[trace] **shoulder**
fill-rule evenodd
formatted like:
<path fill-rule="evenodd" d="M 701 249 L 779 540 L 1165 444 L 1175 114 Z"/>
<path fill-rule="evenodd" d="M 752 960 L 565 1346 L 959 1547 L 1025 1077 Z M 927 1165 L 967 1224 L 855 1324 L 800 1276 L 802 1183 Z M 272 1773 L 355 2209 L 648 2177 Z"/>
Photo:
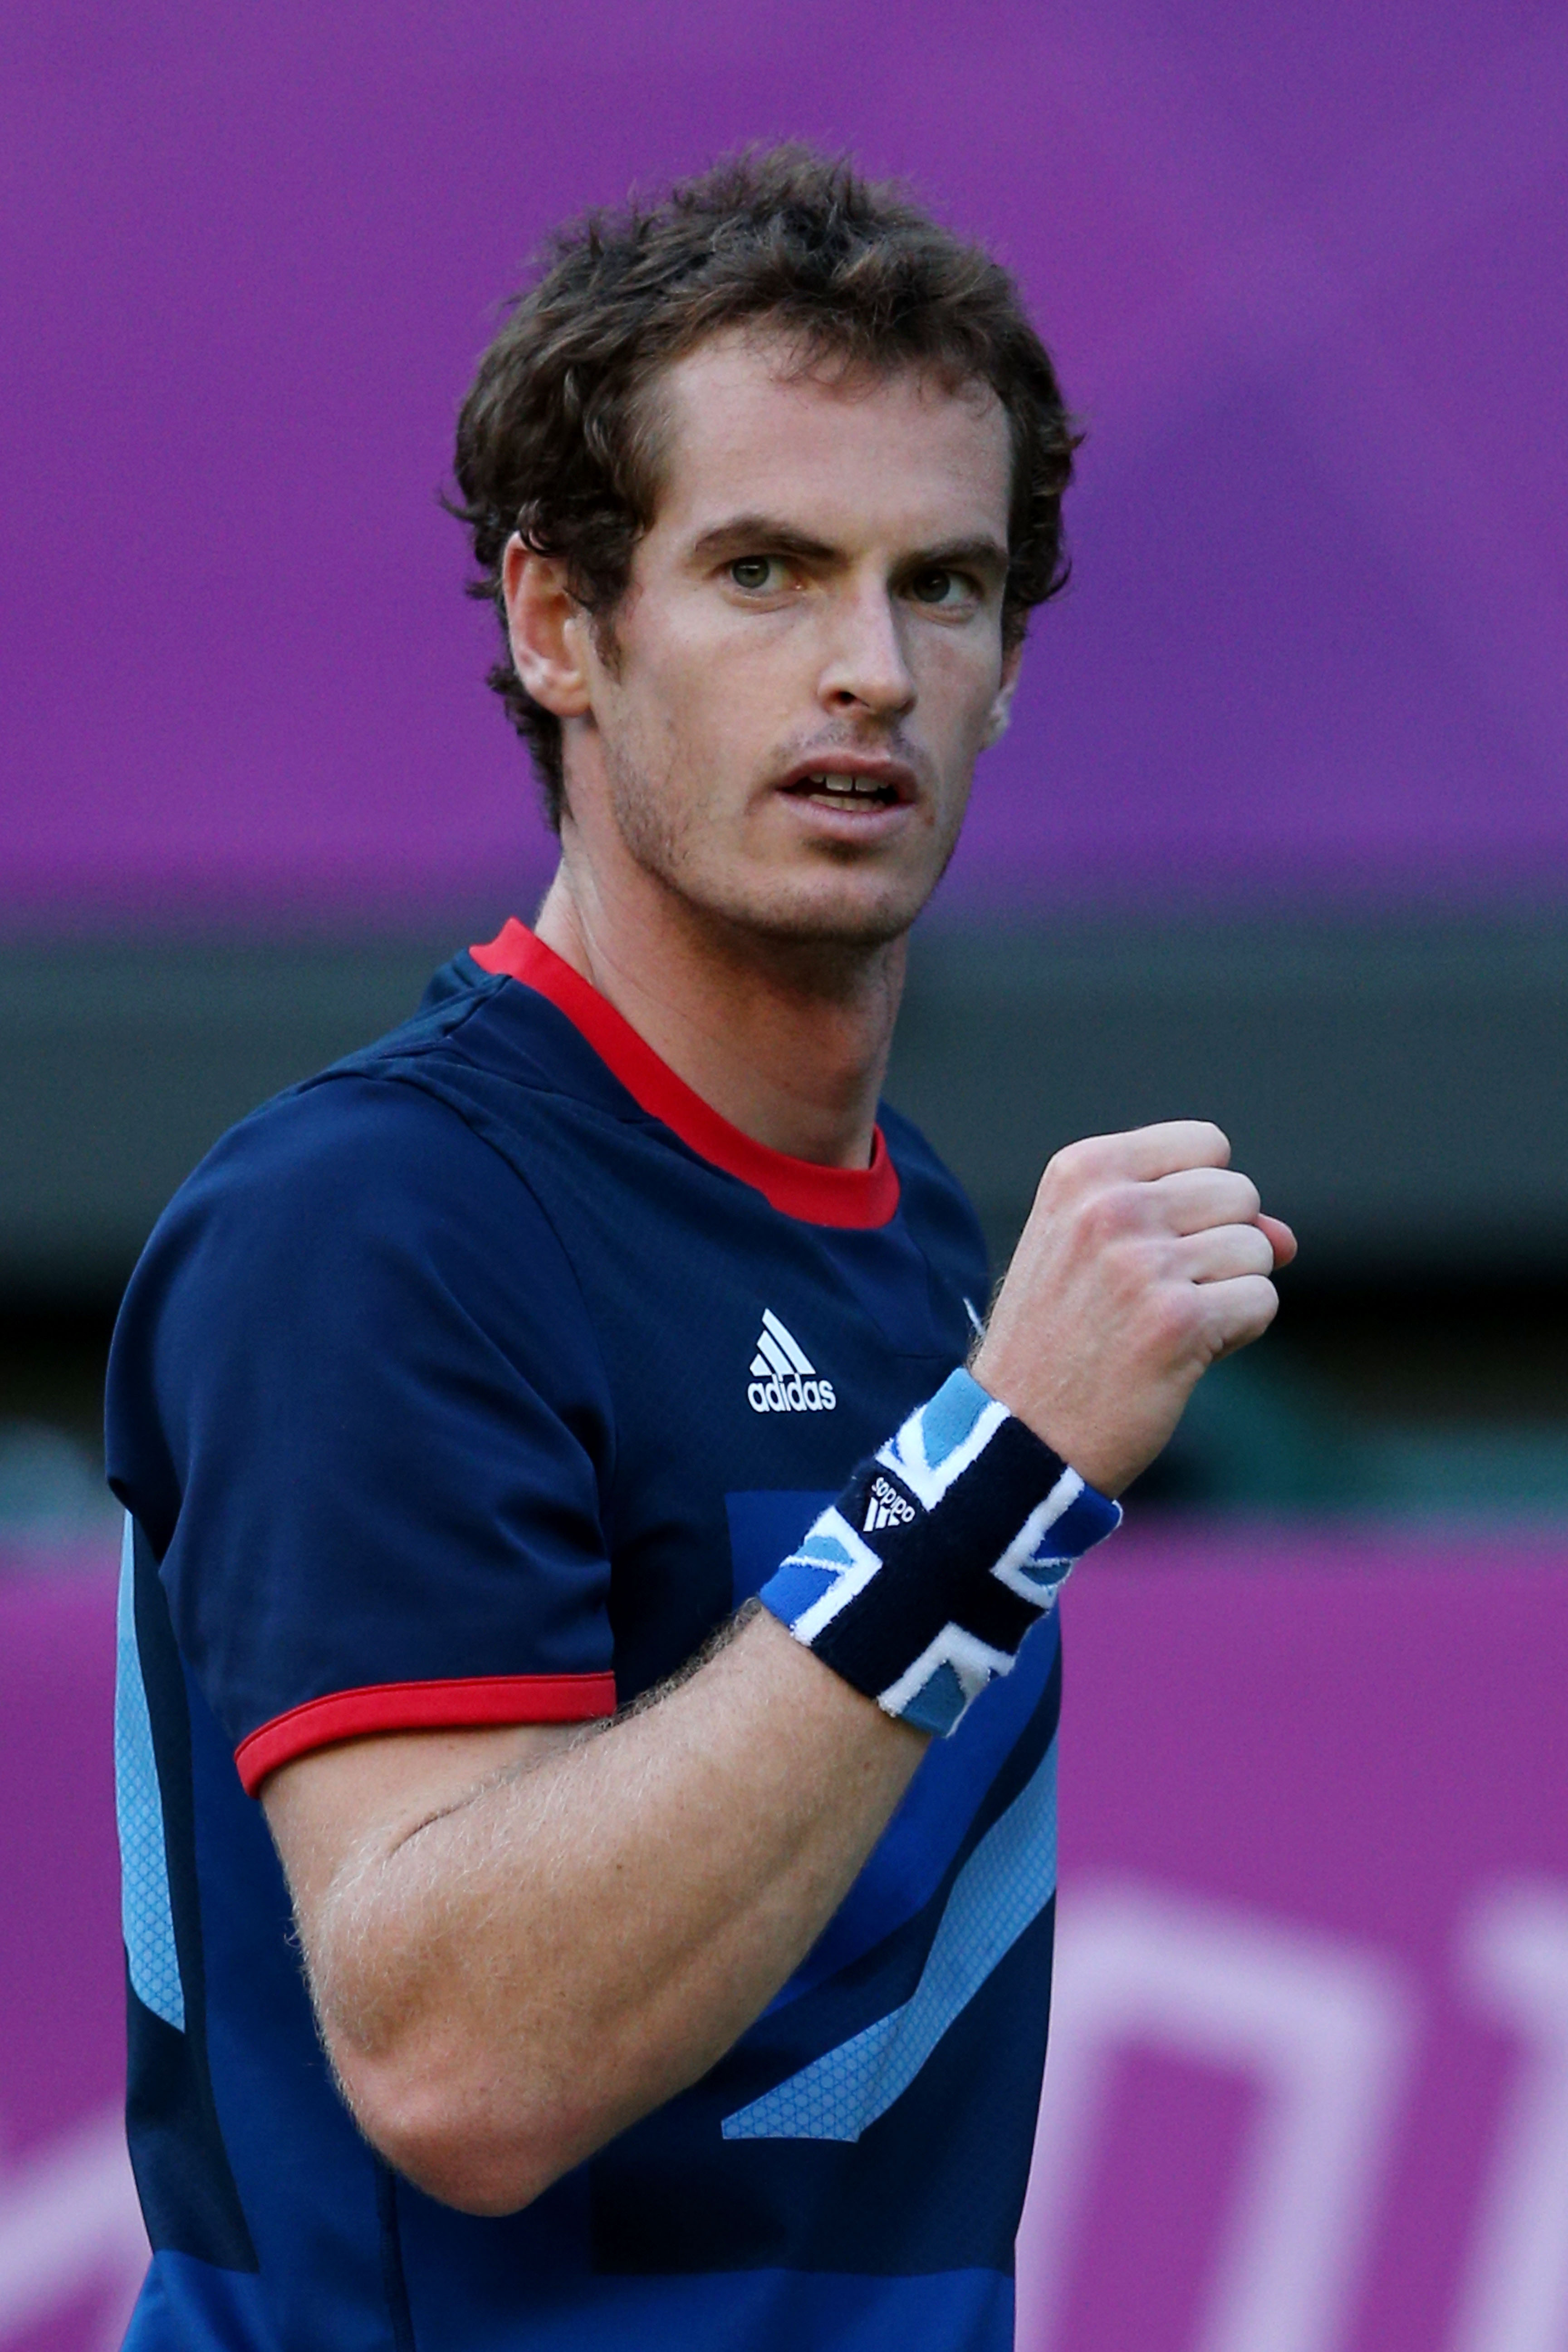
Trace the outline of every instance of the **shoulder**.
<path fill-rule="evenodd" d="M 174 1196 L 155 1228 L 144 1257 L 158 1260 L 232 1230 L 244 1232 L 251 1255 L 269 1239 L 310 1250 L 355 1234 L 385 1234 L 390 1222 L 449 1219 L 459 1208 L 472 1220 L 491 1212 L 510 1219 L 527 1213 L 527 1188 L 516 1153 L 496 1150 L 495 1087 L 487 1098 L 473 1085 L 477 1074 L 500 1079 L 510 1126 L 521 1135 L 556 1088 L 545 1053 L 531 1051 L 527 992 L 479 971 L 464 955 L 438 971 L 416 1015 L 386 1034 L 268 1101 L 221 1137 Z"/>
<path fill-rule="evenodd" d="M 525 1180 L 447 1104 L 420 1087 L 388 1075 L 344 1070 L 275 1099 L 224 1138 L 164 1212 L 128 1286 L 111 1346 L 106 1395 L 109 1476 L 159 1545 L 167 1539 L 196 1461 L 223 1455 L 244 1437 L 274 1465 L 343 1450 L 380 1461 L 394 1442 L 429 1450 L 433 1414 L 488 1427 L 487 1414 L 515 1429 L 540 1398 L 573 1426 L 608 1425 L 601 1354 L 571 1260 Z"/>
<path fill-rule="evenodd" d="M 337 1068 L 271 1100 L 224 1136 L 177 1192 L 154 1230 L 146 1255 L 154 1260 L 231 1235 L 253 1256 L 268 1245 L 327 1255 L 355 1237 L 385 1236 L 399 1224 L 439 1224 L 457 1212 L 513 1211 L 524 1189 L 516 1173 L 439 1092 L 395 1063 L 379 1066 L 368 1061 Z"/>
<path fill-rule="evenodd" d="M 961 1183 L 916 1125 L 909 1118 L 885 1102 L 879 1105 L 879 1122 L 902 1182 L 911 1181 L 949 1193 L 961 1200 L 965 1199 Z"/>
<path fill-rule="evenodd" d="M 988 1281 L 986 1246 L 978 1220 L 964 1188 L 914 1123 L 884 1104 L 879 1108 L 879 1124 L 900 1177 L 901 1209 L 913 1233 L 930 1256 L 959 1262 L 966 1286 L 979 1282 L 983 1297 Z"/>
<path fill-rule="evenodd" d="M 542 1326 L 554 1335 L 582 1320 L 574 1276 L 556 1234 L 524 1178 L 448 1101 L 390 1062 L 341 1067 L 273 1099 L 223 1137 L 163 1211 L 132 1277 L 118 1319 L 110 1368 L 110 1421 L 131 1390 L 196 1397 L 219 1360 L 248 1360 L 257 1382 L 309 1350 L 314 1361 L 353 1363 L 379 1349 L 415 1358 L 437 1331 L 460 1327 L 511 1355 Z"/>

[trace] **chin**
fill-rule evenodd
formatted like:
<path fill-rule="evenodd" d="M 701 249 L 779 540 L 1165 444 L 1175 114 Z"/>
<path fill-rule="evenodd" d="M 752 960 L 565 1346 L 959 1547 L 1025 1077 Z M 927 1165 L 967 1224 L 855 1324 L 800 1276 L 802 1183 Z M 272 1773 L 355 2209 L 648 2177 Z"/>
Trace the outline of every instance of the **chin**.
<path fill-rule="evenodd" d="M 871 885 L 844 877 L 817 877 L 773 882 L 736 895 L 722 911 L 739 927 L 773 939 L 827 946 L 875 948 L 900 939 L 909 930 L 935 887 L 935 877 L 918 885 L 902 877 Z"/>

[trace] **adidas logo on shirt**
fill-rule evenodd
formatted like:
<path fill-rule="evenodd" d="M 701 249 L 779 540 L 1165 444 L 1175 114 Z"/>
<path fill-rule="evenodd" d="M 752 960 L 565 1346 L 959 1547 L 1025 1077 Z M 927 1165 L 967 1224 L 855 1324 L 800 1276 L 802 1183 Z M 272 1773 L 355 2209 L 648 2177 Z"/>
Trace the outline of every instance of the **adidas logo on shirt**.
<path fill-rule="evenodd" d="M 868 1506 L 862 1530 L 867 1532 L 910 1522 L 916 1516 L 914 1505 L 885 1478 L 879 1475 L 873 1481 L 868 1500 Z"/>
<path fill-rule="evenodd" d="M 771 1310 L 764 1310 L 762 1328 L 751 1369 L 752 1377 L 746 1394 L 754 1412 L 835 1410 L 837 1400 L 832 1383 L 816 1375 L 814 1366 L 784 1326 Z"/>

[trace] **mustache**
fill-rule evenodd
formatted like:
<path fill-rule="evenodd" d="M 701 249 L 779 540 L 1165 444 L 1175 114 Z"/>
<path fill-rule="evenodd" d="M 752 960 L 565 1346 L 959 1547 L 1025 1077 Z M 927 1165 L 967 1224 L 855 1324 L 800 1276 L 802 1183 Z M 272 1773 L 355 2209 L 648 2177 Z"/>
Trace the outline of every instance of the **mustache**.
<path fill-rule="evenodd" d="M 826 765 L 838 754 L 870 756 L 896 761 L 905 765 L 923 782 L 929 772 L 929 759 L 899 722 L 856 727 L 839 726 L 802 738 L 782 748 L 769 764 L 775 772 L 783 773 L 792 769 Z"/>

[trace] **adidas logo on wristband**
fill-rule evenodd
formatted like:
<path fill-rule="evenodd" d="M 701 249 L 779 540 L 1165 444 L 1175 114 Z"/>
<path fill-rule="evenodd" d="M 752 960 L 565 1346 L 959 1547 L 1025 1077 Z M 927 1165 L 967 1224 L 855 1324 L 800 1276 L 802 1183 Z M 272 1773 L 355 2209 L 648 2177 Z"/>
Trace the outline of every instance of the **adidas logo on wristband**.
<path fill-rule="evenodd" d="M 873 1480 L 862 1525 L 866 1532 L 911 1522 L 915 1516 L 915 1506 L 884 1476 L 879 1474 Z"/>

